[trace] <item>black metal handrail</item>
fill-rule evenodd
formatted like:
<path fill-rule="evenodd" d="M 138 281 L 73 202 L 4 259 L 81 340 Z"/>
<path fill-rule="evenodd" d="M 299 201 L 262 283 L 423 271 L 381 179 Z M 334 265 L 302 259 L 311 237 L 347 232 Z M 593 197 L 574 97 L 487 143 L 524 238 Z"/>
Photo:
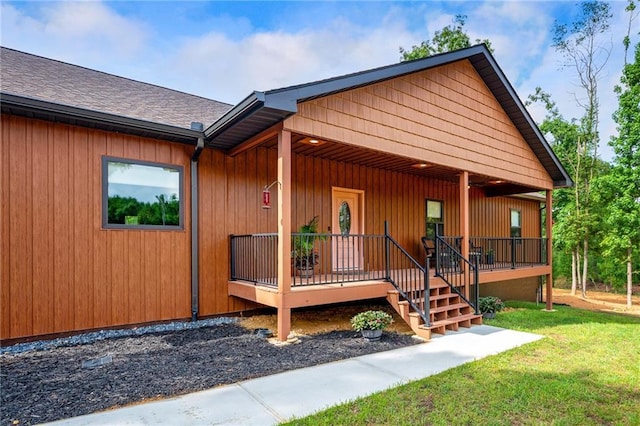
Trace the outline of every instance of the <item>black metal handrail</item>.
<path fill-rule="evenodd" d="M 324 234 L 292 233 L 292 286 L 301 286 L 327 284 L 340 284 L 350 282 L 385 279 L 385 262 L 384 235 Z"/>
<path fill-rule="evenodd" d="M 273 287 L 277 287 L 277 267 L 278 259 L 277 255 L 278 237 L 278 233 L 266 233 L 262 234 L 236 235 L 230 235 L 230 250 L 231 280 L 241 280 L 269 286 Z"/>
<path fill-rule="evenodd" d="M 472 263 L 468 259 L 464 258 L 457 248 L 460 237 L 448 237 L 436 236 L 435 242 L 436 276 L 442 278 L 450 287 L 454 291 L 467 303 L 474 308 L 476 314 L 479 314 L 479 276 L 477 263 L 477 259 Z M 473 301 L 472 303 L 465 295 L 464 288 L 469 288 L 470 297 Z"/>
<path fill-rule="evenodd" d="M 477 262 L 480 270 L 514 269 L 524 267 L 530 267 L 543 265 L 547 265 L 547 238 L 528 238 L 512 237 L 508 238 L 490 237 L 471 237 L 470 242 L 469 257 Z"/>
<path fill-rule="evenodd" d="M 415 312 L 419 314 L 427 326 L 431 325 L 430 320 L 430 302 L 429 273 L 428 269 L 419 264 L 414 258 L 391 237 L 388 233 L 387 223 L 385 221 L 385 236 L 386 278 L 394 287 L 398 291 L 402 298 L 408 302 Z"/>

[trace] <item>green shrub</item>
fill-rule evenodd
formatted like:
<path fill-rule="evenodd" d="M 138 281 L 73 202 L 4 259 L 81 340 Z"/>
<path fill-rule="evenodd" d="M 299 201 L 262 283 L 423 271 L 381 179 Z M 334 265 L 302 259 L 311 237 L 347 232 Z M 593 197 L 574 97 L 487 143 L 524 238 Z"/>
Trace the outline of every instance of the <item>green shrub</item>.
<path fill-rule="evenodd" d="M 355 331 L 370 330 L 381 330 L 390 325 L 393 321 L 392 316 L 383 311 L 377 310 L 378 311 L 369 310 L 355 315 L 350 320 L 352 327 Z"/>
<path fill-rule="evenodd" d="M 505 308 L 505 304 L 500 298 L 493 296 L 487 296 L 479 298 L 479 309 L 481 313 L 494 313 L 499 312 Z"/>

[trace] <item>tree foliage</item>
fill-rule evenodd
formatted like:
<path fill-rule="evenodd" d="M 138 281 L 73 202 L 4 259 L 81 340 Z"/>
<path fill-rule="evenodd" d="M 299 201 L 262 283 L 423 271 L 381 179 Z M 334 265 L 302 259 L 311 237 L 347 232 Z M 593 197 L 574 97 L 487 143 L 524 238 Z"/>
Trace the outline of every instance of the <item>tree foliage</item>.
<path fill-rule="evenodd" d="M 420 45 L 414 45 L 408 51 L 402 47 L 398 48 L 401 54 L 401 61 L 406 61 L 418 59 L 430 56 L 436 54 L 443 53 L 472 46 L 471 41 L 464 28 L 467 16 L 459 14 L 455 16 L 453 23 L 435 32 L 433 38 L 429 40 L 422 41 Z M 492 53 L 491 43 L 486 39 L 483 40 L 475 39 L 476 44 L 485 43 Z"/>
<path fill-rule="evenodd" d="M 635 46 L 634 62 L 625 65 L 620 85 L 615 90 L 618 95 L 619 106 L 613 116 L 618 126 L 618 135 L 609 142 L 615 153 L 614 167 L 611 173 L 601 176 L 596 182 L 597 186 L 596 191 L 598 205 L 604 206 L 603 224 L 607 232 L 603 235 L 602 244 L 604 254 L 613 259 L 620 265 L 626 265 L 627 304 L 631 305 L 631 291 L 633 280 L 633 270 L 638 271 L 640 251 L 640 42 Z"/>
<path fill-rule="evenodd" d="M 164 225 L 178 226 L 180 217 L 179 212 L 180 204 L 176 195 L 172 195 L 168 200 L 165 195 L 160 195 L 156 197 L 157 201 L 153 203 L 147 202 L 142 202 L 132 197 L 112 196 L 108 198 L 108 223 L 114 224 Z"/>
<path fill-rule="evenodd" d="M 565 60 L 564 66 L 573 70 L 577 78 L 580 92 L 575 95 L 576 104 L 585 111 L 579 121 L 571 124 L 578 124 L 578 133 L 571 139 L 564 140 L 558 148 L 564 155 L 574 182 L 573 192 L 567 194 L 564 220 L 557 230 L 562 238 L 572 251 L 572 293 L 575 293 L 577 282 L 581 283 L 583 297 L 586 296 L 586 287 L 588 276 L 589 249 L 598 231 L 598 218 L 594 213 L 592 187 L 594 179 L 602 170 L 602 162 L 598 159 L 599 133 L 599 109 L 600 105 L 598 87 L 602 72 L 609 58 L 611 46 L 602 39 L 609 29 L 609 21 L 612 16 L 609 3 L 590 1 L 581 4 L 580 15 L 569 25 L 556 23 L 553 30 L 553 45 L 563 56 Z"/>

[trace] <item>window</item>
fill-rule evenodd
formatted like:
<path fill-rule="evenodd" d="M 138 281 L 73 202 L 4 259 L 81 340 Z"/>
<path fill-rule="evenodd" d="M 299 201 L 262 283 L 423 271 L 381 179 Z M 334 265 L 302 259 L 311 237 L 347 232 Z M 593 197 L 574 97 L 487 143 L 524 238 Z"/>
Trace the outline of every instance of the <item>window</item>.
<path fill-rule="evenodd" d="M 102 162 L 103 186 L 103 226 L 107 228 L 139 228 L 162 229 L 183 229 L 183 203 L 182 196 L 183 168 L 179 166 L 115 158 L 103 157 Z"/>
<path fill-rule="evenodd" d="M 521 229 L 521 211 L 512 209 L 510 211 L 510 221 L 511 225 L 510 230 L 510 236 L 513 237 L 518 237 L 518 238 L 522 236 Z"/>
<path fill-rule="evenodd" d="M 434 200 L 426 200 L 426 235 L 428 239 L 435 240 L 435 235 L 444 235 L 443 209 L 443 202 Z"/>

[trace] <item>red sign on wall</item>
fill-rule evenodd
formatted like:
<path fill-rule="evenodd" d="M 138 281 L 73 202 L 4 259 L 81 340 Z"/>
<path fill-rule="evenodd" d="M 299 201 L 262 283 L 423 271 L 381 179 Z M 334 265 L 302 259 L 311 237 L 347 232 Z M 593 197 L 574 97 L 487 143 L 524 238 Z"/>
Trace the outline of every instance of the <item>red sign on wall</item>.
<path fill-rule="evenodd" d="M 271 208 L 270 203 L 270 192 L 268 189 L 264 189 L 262 193 L 262 208 L 265 209 L 269 209 Z"/>

